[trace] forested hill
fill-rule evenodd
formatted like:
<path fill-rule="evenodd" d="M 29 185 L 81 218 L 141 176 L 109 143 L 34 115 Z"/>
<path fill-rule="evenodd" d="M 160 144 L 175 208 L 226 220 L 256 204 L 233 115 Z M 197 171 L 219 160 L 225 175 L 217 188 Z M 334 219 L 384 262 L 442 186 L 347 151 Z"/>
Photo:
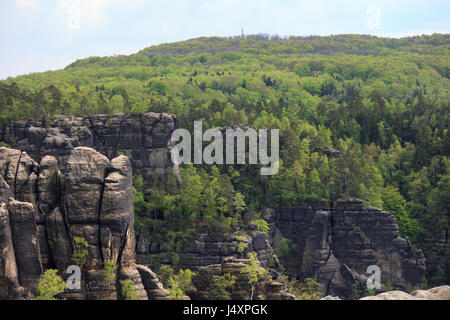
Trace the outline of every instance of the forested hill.
<path fill-rule="evenodd" d="M 186 168 L 182 191 L 160 185 L 147 203 L 142 199 L 136 210 L 142 217 L 140 229 L 151 223 L 144 218 L 154 212 L 172 213 L 169 228 L 179 231 L 203 221 L 218 221 L 228 228 L 235 228 L 241 220 L 227 203 L 245 201 L 255 218 L 263 206 L 292 206 L 313 200 L 326 199 L 332 202 L 341 197 L 358 197 L 373 205 L 393 212 L 398 219 L 402 233 L 423 247 L 429 239 L 439 237 L 448 226 L 448 214 L 450 199 L 450 134 L 448 128 L 450 121 L 450 35 L 437 34 L 398 39 L 390 39 L 359 35 L 344 35 L 325 37 L 291 37 L 287 39 L 262 35 L 230 38 L 204 38 L 150 47 L 130 56 L 94 57 L 74 62 L 64 70 L 26 75 L 0 82 L 0 116 L 3 123 L 26 117 L 60 114 L 79 115 L 122 113 L 169 112 L 177 115 L 178 127 L 191 128 L 194 120 L 204 120 L 204 127 L 227 126 L 237 124 L 280 129 L 282 166 L 279 174 L 273 177 L 260 177 L 258 167 Z M 441 280 L 449 275 L 448 270 L 438 275 Z M 137 195 L 142 186 L 137 185 Z M 330 157 L 330 153 L 341 156 Z"/>

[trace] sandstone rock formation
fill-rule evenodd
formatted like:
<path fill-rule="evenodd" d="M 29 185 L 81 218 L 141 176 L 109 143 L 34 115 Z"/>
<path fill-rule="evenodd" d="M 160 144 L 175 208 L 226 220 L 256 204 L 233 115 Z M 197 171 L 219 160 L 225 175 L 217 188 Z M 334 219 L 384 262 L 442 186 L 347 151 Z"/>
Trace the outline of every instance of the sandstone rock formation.
<path fill-rule="evenodd" d="M 296 246 L 297 260 L 294 264 L 295 268 L 290 268 L 288 272 L 303 279 L 312 278 L 320 283 L 322 296 L 330 295 L 351 298 L 356 294 L 362 294 L 366 286 L 367 279 L 371 274 L 367 274 L 367 268 L 372 265 L 378 266 L 381 270 L 381 282 L 384 286 L 389 281 L 393 287 L 408 291 L 415 287 L 422 287 L 425 271 L 425 260 L 422 251 L 414 248 L 408 240 L 399 237 L 399 232 L 395 217 L 391 213 L 385 212 L 377 208 L 365 208 L 362 201 L 357 199 L 339 200 L 334 207 L 330 208 L 324 203 L 317 203 L 300 208 L 279 208 L 267 216 L 272 228 L 272 244 L 275 248 L 280 235 L 293 241 Z"/>
<path fill-rule="evenodd" d="M 365 297 L 359 300 L 450 300 L 450 286 L 446 285 L 447 286 L 442 286 L 434 288 L 427 290 L 418 290 L 414 291 L 409 294 L 405 292 L 401 291 L 391 291 L 387 292 L 374 296 Z"/>
<path fill-rule="evenodd" d="M 250 296 L 250 287 L 247 275 L 240 272 L 250 261 L 247 259 L 238 259 L 234 257 L 226 257 L 218 264 L 213 264 L 199 268 L 192 280 L 193 283 L 197 290 L 197 299 L 206 299 L 208 295 L 208 287 L 211 282 L 212 277 L 216 275 L 220 276 L 228 273 L 236 277 L 236 281 L 230 290 L 232 300 L 248 300 Z M 294 300 L 295 296 L 285 291 L 283 286 L 280 282 L 272 280 L 270 276 L 262 281 L 259 281 L 254 294 L 255 300 Z"/>
<path fill-rule="evenodd" d="M 256 252 L 260 261 L 264 267 L 274 270 L 279 266 L 278 258 L 272 247 L 279 247 L 282 237 L 290 239 L 296 246 L 296 257 L 289 262 L 282 261 L 289 275 L 301 279 L 312 278 L 319 282 L 322 295 L 339 296 L 346 299 L 355 298 L 364 294 L 368 277 L 367 268 L 374 264 L 381 269 L 382 290 L 388 282 L 395 288 L 410 291 L 413 287 L 422 287 L 425 270 L 425 262 L 423 253 L 412 246 L 408 240 L 399 237 L 399 232 L 395 217 L 391 214 L 376 208 L 365 208 L 362 201 L 357 199 L 339 200 L 332 209 L 327 203 L 316 203 L 300 208 L 279 208 L 275 210 L 269 210 L 265 217 L 271 225 L 271 233 L 268 238 L 261 232 L 254 230 L 242 230 L 229 235 L 225 234 L 201 233 L 193 241 L 182 247 L 179 253 L 179 266 L 199 272 L 197 277 L 204 278 L 205 272 L 211 274 L 223 269 L 224 261 L 245 258 L 248 252 Z M 149 237 L 139 236 L 137 244 L 137 261 L 142 264 L 151 265 L 154 260 L 164 264 L 171 264 L 171 256 L 164 243 L 150 241 Z M 240 241 L 246 242 L 245 252 L 240 253 L 237 248 Z M 207 286 L 197 279 L 200 292 Z M 199 293 L 199 297 L 203 299 L 206 294 Z M 279 275 L 273 274 L 274 279 Z"/>
<path fill-rule="evenodd" d="M 145 266 L 141 265 L 135 265 L 142 279 L 143 285 L 148 294 L 148 298 L 151 300 L 173 300 L 168 290 L 166 290 L 160 282 L 155 273 L 149 268 Z"/>
<path fill-rule="evenodd" d="M 132 167 L 127 157 L 120 156 L 110 160 L 102 154 L 88 147 L 78 147 L 73 149 L 63 162 L 65 166 L 64 170 L 60 170 L 57 159 L 51 156 L 42 157 L 40 164 L 31 159 L 27 153 L 12 149 L 0 148 L 0 299 L 12 299 L 29 298 L 36 295 L 40 277 L 46 269 L 58 269 L 60 275 L 65 279 L 70 275 L 66 272 L 69 266 L 76 264 L 71 260 L 74 250 L 74 241 L 76 237 L 85 239 L 88 245 L 85 264 L 82 268 L 82 285 L 80 290 L 68 290 L 62 296 L 68 299 L 121 299 L 120 280 L 130 279 L 133 283 L 139 300 L 157 297 L 163 299 L 169 297 L 152 272 L 144 267 L 135 267 L 135 254 L 134 215 L 132 193 Z M 118 267 L 111 282 L 106 276 L 104 265 L 107 261 Z"/>
<path fill-rule="evenodd" d="M 66 163 L 73 149 L 80 146 L 91 147 L 111 159 L 122 153 L 130 159 L 134 174 L 143 176 L 146 181 L 151 181 L 155 175 L 164 176 L 168 167 L 172 166 L 169 148 L 169 143 L 171 135 L 176 126 L 176 117 L 168 114 L 147 113 L 142 115 L 99 115 L 84 117 L 76 117 L 58 116 L 51 118 L 20 120 L 1 127 L 0 141 L 4 142 L 15 148 L 26 152 L 33 159 L 39 163 L 45 156 L 52 156 L 58 160 L 60 170 L 64 172 Z"/>
<path fill-rule="evenodd" d="M 201 233 L 192 241 L 183 246 L 178 254 L 179 256 L 179 268 L 188 269 L 195 271 L 201 267 L 220 263 L 223 259 L 228 257 L 245 258 L 249 252 L 256 252 L 260 261 L 266 266 L 273 257 L 274 259 L 273 251 L 263 233 L 256 230 L 243 230 L 230 234 L 206 233 Z M 172 264 L 171 255 L 168 250 L 166 243 L 157 241 L 151 242 L 149 237 L 143 236 L 138 236 L 137 245 L 137 262 L 141 264 L 152 265 L 152 262 L 157 260 L 163 264 Z M 245 244 L 245 250 L 239 253 L 238 245 L 241 241 Z M 271 262 L 277 265 L 277 260 Z"/>

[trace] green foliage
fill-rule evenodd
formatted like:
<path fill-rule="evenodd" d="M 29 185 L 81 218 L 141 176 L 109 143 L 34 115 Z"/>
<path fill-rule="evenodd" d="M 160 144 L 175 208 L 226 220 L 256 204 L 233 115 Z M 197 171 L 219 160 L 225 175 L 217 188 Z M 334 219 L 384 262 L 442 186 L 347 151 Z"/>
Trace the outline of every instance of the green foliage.
<path fill-rule="evenodd" d="M 161 181 L 156 177 L 152 185 L 145 186 L 152 189 L 151 195 L 144 200 L 143 193 L 143 181 L 141 177 L 134 177 L 134 204 L 136 215 L 136 229 L 138 234 L 145 234 L 153 239 L 167 243 L 172 257 L 172 266 L 177 264 L 179 248 L 187 243 L 203 228 L 207 228 L 211 231 L 222 233 L 237 230 L 244 222 L 245 201 L 242 195 L 234 189 L 231 178 L 226 172 L 222 173 L 217 167 L 213 166 L 207 169 L 188 166 L 181 168 L 183 184 L 177 185 L 173 172 L 167 171 L 168 181 Z"/>
<path fill-rule="evenodd" d="M 106 261 L 105 263 L 104 261 L 104 270 L 105 278 L 108 282 L 113 283 L 116 277 L 117 266 L 114 262 L 110 261 Z"/>
<path fill-rule="evenodd" d="M 144 199 L 143 189 L 144 187 L 143 177 L 141 176 L 136 176 L 134 177 L 133 178 L 133 198 L 134 210 L 137 215 L 141 215 L 145 213 L 147 208 L 147 205 L 145 200 Z"/>
<path fill-rule="evenodd" d="M 58 294 L 63 293 L 67 286 L 61 277 L 57 274 L 59 270 L 48 269 L 42 276 L 39 283 L 38 288 L 38 295 L 35 300 L 57 300 L 56 297 Z"/>
<path fill-rule="evenodd" d="M 365 296 L 375 296 L 375 290 L 367 288 L 365 290 Z"/>
<path fill-rule="evenodd" d="M 171 296 L 176 300 L 181 300 L 184 296 L 185 295 L 184 292 L 180 286 L 180 283 L 175 280 L 174 278 L 170 278 L 169 281 L 168 290 Z"/>
<path fill-rule="evenodd" d="M 239 241 L 237 246 L 237 250 L 241 255 L 241 259 L 243 256 L 243 254 L 248 247 L 248 245 L 246 241 L 245 237 L 240 236 L 239 238 L 238 236 L 238 241 Z"/>
<path fill-rule="evenodd" d="M 266 221 L 262 219 L 257 219 L 252 222 L 255 223 L 257 227 L 257 230 L 264 233 L 267 237 L 270 230 L 270 228 L 267 222 L 268 221 Z"/>
<path fill-rule="evenodd" d="M 386 186 L 382 191 L 383 209 L 390 212 L 394 214 L 397 219 L 400 230 L 402 236 L 408 236 L 412 242 L 416 242 L 419 235 L 423 231 L 418 220 L 411 217 L 409 212 L 406 209 L 406 201 L 400 193 L 398 188 L 390 186 Z"/>
<path fill-rule="evenodd" d="M 279 249 L 280 253 L 280 258 L 287 260 L 291 260 L 296 259 L 297 255 L 297 248 L 295 244 L 291 240 L 284 238 L 282 238 Z"/>
<path fill-rule="evenodd" d="M 359 300 L 361 298 L 361 294 L 359 286 L 355 281 L 351 286 L 352 289 L 351 300 Z"/>
<path fill-rule="evenodd" d="M 72 256 L 72 260 L 75 264 L 81 268 L 85 266 L 88 253 L 88 243 L 84 238 L 80 237 L 74 237 L 73 242 L 74 240 L 74 250 Z"/>
<path fill-rule="evenodd" d="M 388 292 L 393 291 L 394 289 L 392 285 L 392 283 L 389 279 L 386 283 L 385 288 L 385 290 L 383 291 Z"/>
<path fill-rule="evenodd" d="M 296 300 L 319 300 L 321 295 L 319 289 L 320 284 L 310 278 L 306 278 L 303 283 L 295 279 L 289 281 L 286 275 L 282 281 L 287 285 L 288 291 L 295 295 Z"/>
<path fill-rule="evenodd" d="M 228 289 L 232 287 L 236 280 L 236 276 L 232 276 L 232 275 L 228 273 L 220 276 L 214 275 L 210 284 L 207 290 L 208 294 L 207 298 L 210 300 L 231 300 L 231 295 Z"/>
<path fill-rule="evenodd" d="M 121 294 L 124 300 L 138 300 L 137 293 L 137 291 L 132 281 L 133 280 L 127 279 L 125 280 L 120 280 L 121 292 Z"/>
<path fill-rule="evenodd" d="M 249 252 L 251 253 L 248 253 L 248 258 L 250 261 L 243 269 L 242 267 L 241 273 L 246 275 L 248 278 L 248 282 L 250 285 L 250 300 L 253 300 L 254 291 L 256 286 L 259 281 L 263 279 L 268 275 L 268 271 L 261 266 L 258 260 L 257 255 L 257 254 L 253 252 Z"/>
<path fill-rule="evenodd" d="M 158 275 L 159 279 L 163 285 L 163 286 L 167 288 L 169 285 L 169 279 L 173 278 L 174 274 L 174 272 L 171 266 L 167 265 L 161 265 L 160 270 L 159 268 L 159 273 Z"/>
<path fill-rule="evenodd" d="M 195 273 L 188 269 L 185 270 L 181 269 L 176 274 L 170 265 L 162 265 L 159 271 L 159 278 L 164 287 L 168 290 L 173 298 L 177 300 L 181 299 L 190 292 L 194 291 L 195 289 L 192 284 L 192 278 Z"/>

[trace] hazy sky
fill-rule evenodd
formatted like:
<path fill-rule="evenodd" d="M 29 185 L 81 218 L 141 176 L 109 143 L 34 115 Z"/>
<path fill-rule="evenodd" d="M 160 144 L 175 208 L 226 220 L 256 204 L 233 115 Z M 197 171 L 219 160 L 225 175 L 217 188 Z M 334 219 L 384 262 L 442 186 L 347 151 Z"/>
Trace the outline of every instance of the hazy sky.
<path fill-rule="evenodd" d="M 161 1 L 129 0 L 0 0 L 0 79 L 25 73 L 59 69 L 79 58 L 134 53 L 151 45 L 188 39 L 203 36 L 226 36 L 240 34 L 243 27 L 246 34 L 263 33 L 286 35 L 324 35 L 346 33 L 372 34 L 393 37 L 421 34 L 450 33 L 450 0 L 307 0 L 165 0 Z"/>

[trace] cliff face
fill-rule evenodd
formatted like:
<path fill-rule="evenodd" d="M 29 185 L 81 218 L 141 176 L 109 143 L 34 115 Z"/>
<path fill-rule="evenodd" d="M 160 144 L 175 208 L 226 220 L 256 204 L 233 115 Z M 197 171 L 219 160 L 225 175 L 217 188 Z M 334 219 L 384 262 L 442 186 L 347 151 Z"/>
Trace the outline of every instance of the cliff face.
<path fill-rule="evenodd" d="M 231 299 L 236 300 L 245 300 L 249 299 L 249 294 L 251 287 L 248 280 L 248 275 L 242 273 L 242 271 L 251 261 L 247 259 L 239 259 L 231 256 L 223 258 L 219 263 L 206 266 L 200 267 L 192 279 L 193 283 L 196 288 L 196 299 L 208 299 L 208 288 L 214 276 L 221 276 L 228 274 L 235 276 L 237 281 L 230 287 L 231 294 Z M 285 291 L 285 286 L 281 283 L 272 279 L 273 278 L 269 275 L 260 281 L 255 288 L 254 297 L 255 300 L 295 300 L 295 296 Z"/>
<path fill-rule="evenodd" d="M 408 291 L 415 287 L 421 287 L 424 281 L 425 269 L 425 260 L 422 251 L 414 248 L 408 240 L 399 237 L 398 225 L 394 216 L 377 208 L 365 208 L 362 201 L 357 199 L 339 200 L 333 209 L 324 204 L 319 203 L 301 208 L 279 208 L 267 214 L 273 229 L 272 243 L 276 248 L 280 235 L 291 240 L 296 245 L 297 259 L 290 271 L 301 278 L 311 277 L 320 283 L 322 294 L 349 298 L 355 295 L 355 291 L 362 293 L 366 287 L 367 278 L 372 274 L 367 274 L 367 268 L 372 265 L 377 265 L 381 270 L 381 283 L 384 285 L 390 282 L 393 287 Z"/>
<path fill-rule="evenodd" d="M 242 230 L 232 234 L 202 233 L 197 236 L 194 241 L 188 243 L 182 247 L 179 253 L 179 266 L 184 269 L 188 269 L 195 271 L 202 267 L 220 263 L 227 258 L 246 258 L 248 252 L 256 252 L 261 263 L 267 266 L 269 261 L 273 256 L 273 251 L 263 233 L 256 230 Z M 137 245 L 137 262 L 141 264 L 146 264 L 150 265 L 155 261 L 165 264 L 172 264 L 172 257 L 166 243 L 157 241 L 151 243 L 147 237 L 143 236 L 138 236 Z M 245 243 L 245 249 L 241 252 L 237 249 L 240 242 Z M 277 260 L 269 262 L 277 266 Z"/>
<path fill-rule="evenodd" d="M 239 278 L 232 290 L 235 299 L 247 299 L 248 291 L 239 269 L 245 265 L 247 252 L 256 252 L 262 265 L 271 270 L 273 278 L 277 278 L 279 274 L 279 259 L 290 275 L 301 279 L 312 278 L 319 282 L 322 295 L 338 296 L 349 299 L 365 294 L 367 278 L 372 275 L 367 273 L 367 268 L 372 265 L 378 266 L 381 271 L 382 290 L 388 282 L 395 288 L 407 291 L 423 285 L 425 270 L 425 259 L 422 251 L 413 247 L 409 241 L 399 237 L 398 225 L 394 216 L 377 208 L 365 208 L 362 201 L 357 199 L 345 199 L 337 202 L 335 207 L 331 208 L 327 203 L 317 203 L 297 208 L 279 208 L 266 210 L 265 219 L 269 222 L 271 229 L 269 237 L 255 230 L 242 230 L 231 235 L 201 234 L 192 242 L 182 247 L 179 253 L 179 265 L 198 272 L 193 281 L 198 291 L 198 298 L 202 299 L 206 297 L 207 284 L 213 275 L 221 275 L 229 272 Z M 137 262 L 151 265 L 153 261 L 168 264 L 172 263 L 171 256 L 163 243 L 151 242 L 145 237 L 139 235 L 137 243 Z M 282 245 L 282 238 L 287 238 L 295 244 L 295 255 L 291 252 L 288 259 L 276 255 Z M 273 293 L 270 288 L 277 285 L 266 282 L 258 288 L 258 295 L 289 298 L 285 293 Z M 238 250 L 238 244 L 241 240 L 246 243 L 246 249 L 241 254 Z"/>
<path fill-rule="evenodd" d="M 148 299 L 154 289 L 149 281 L 142 283 L 142 277 L 151 277 L 149 270 L 135 266 L 135 250 L 134 217 L 132 193 L 132 170 L 130 162 L 126 156 L 120 156 L 111 160 L 93 149 L 85 147 L 76 147 L 66 158 L 65 170 L 60 171 L 57 159 L 51 156 L 44 156 L 38 165 L 27 153 L 12 149 L 0 148 L 0 299 L 13 299 L 30 298 L 36 294 L 39 279 L 46 269 L 57 269 L 63 278 L 67 278 L 70 274 L 66 273 L 68 267 L 75 264 L 72 260 L 74 249 L 74 238 L 79 237 L 87 241 L 87 254 L 85 264 L 82 268 L 82 289 L 69 291 L 62 296 L 69 299 L 120 299 L 120 280 L 130 279 L 134 284 L 139 299 Z M 112 280 L 107 279 L 104 268 L 106 262 L 112 263 L 118 267 Z"/>
<path fill-rule="evenodd" d="M 134 175 L 142 175 L 146 181 L 151 181 L 155 175 L 164 176 L 166 168 L 172 166 L 168 148 L 171 135 L 176 126 L 176 119 L 174 115 L 149 113 L 143 115 L 98 115 L 87 117 L 72 117 L 60 116 L 50 119 L 31 119 L 17 121 L 2 127 L 0 140 L 19 150 L 24 151 L 34 160 L 40 162 L 44 156 L 52 156 L 58 160 L 59 167 L 64 171 L 68 159 L 73 149 L 80 146 L 91 147 L 111 159 L 117 156 L 119 152 L 125 154 L 130 160 Z"/>

